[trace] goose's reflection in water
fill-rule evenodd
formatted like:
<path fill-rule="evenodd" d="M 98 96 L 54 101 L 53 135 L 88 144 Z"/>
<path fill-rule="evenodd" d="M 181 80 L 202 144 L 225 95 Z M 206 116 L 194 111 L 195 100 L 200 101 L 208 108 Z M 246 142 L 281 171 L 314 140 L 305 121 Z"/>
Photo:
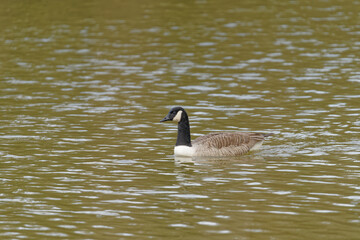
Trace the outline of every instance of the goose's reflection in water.
<path fill-rule="evenodd" d="M 175 163 L 181 164 L 182 163 L 190 163 L 197 164 L 195 163 L 204 164 L 226 165 L 228 164 L 240 163 L 259 162 L 264 162 L 265 160 L 262 156 L 254 155 L 242 155 L 244 156 L 232 157 L 191 157 L 177 156 L 173 156 L 175 161 Z"/>

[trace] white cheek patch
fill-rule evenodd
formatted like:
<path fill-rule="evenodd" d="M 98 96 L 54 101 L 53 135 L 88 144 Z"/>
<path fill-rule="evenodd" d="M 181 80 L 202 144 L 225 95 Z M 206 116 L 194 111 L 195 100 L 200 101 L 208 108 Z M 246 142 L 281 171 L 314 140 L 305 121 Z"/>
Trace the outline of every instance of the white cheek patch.
<path fill-rule="evenodd" d="M 182 114 L 182 113 L 181 109 L 180 111 L 178 111 L 176 115 L 173 119 L 173 121 L 180 122 Z"/>

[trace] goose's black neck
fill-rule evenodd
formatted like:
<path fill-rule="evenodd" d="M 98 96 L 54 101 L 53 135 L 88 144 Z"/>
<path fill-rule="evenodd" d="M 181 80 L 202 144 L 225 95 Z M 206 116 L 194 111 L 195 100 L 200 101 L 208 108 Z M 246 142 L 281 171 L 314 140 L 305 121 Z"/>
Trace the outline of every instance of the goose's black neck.
<path fill-rule="evenodd" d="M 178 133 L 177 137 L 176 146 L 184 145 L 187 146 L 191 147 L 192 146 L 191 143 L 190 130 L 190 126 L 187 113 L 184 110 L 181 115 L 181 119 L 178 123 Z"/>

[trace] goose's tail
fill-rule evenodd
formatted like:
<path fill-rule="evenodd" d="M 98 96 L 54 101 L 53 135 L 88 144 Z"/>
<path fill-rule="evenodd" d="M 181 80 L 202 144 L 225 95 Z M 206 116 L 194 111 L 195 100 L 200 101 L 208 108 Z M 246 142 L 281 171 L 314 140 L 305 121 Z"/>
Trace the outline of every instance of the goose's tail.
<path fill-rule="evenodd" d="M 268 137 L 274 135 L 274 133 L 261 133 L 264 137 Z"/>

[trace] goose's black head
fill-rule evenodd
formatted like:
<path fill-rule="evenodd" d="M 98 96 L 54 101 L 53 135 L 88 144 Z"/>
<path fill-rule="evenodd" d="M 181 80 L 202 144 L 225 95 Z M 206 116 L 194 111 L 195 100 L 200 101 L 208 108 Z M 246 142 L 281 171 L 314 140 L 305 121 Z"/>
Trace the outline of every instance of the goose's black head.
<path fill-rule="evenodd" d="M 191 147 L 190 128 L 187 112 L 186 114 L 185 110 L 181 107 L 172 107 L 169 112 L 160 122 L 171 121 L 176 121 L 178 124 L 178 134 L 176 144 L 176 146 L 182 146 L 182 145 L 186 146 Z"/>
<path fill-rule="evenodd" d="M 170 121 L 174 121 L 179 122 L 186 116 L 187 116 L 185 110 L 181 107 L 172 107 L 169 112 L 160 122 Z"/>

